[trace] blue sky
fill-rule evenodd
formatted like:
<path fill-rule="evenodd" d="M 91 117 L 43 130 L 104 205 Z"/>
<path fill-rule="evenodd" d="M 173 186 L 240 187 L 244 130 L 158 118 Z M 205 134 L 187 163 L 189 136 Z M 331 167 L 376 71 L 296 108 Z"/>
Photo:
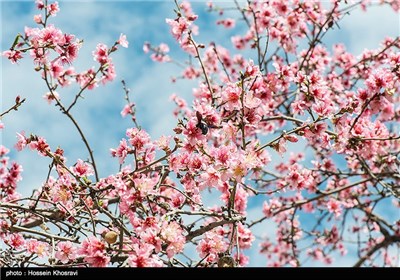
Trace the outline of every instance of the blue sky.
<path fill-rule="evenodd" d="M 131 90 L 133 100 L 138 106 L 137 117 L 139 122 L 150 134 L 155 139 L 164 134 L 170 134 L 176 123 L 172 115 L 174 105 L 169 100 L 170 94 L 175 93 L 190 100 L 194 83 L 180 80 L 173 85 L 170 81 L 170 77 L 180 75 L 181 69 L 173 64 L 156 64 L 142 51 L 143 43 L 148 41 L 155 45 L 164 42 L 170 46 L 172 58 L 182 61 L 187 57 L 178 47 L 169 34 L 169 27 L 165 22 L 165 18 L 175 18 L 173 1 L 102 1 L 59 1 L 61 12 L 50 22 L 61 28 L 62 32 L 71 33 L 85 40 L 75 67 L 79 72 L 95 65 L 91 54 L 98 42 L 102 42 L 110 46 L 118 39 L 120 33 L 127 34 L 130 44 L 128 49 L 121 48 L 113 57 L 118 77 L 114 82 L 85 93 L 85 99 L 80 101 L 72 112 L 78 121 L 93 147 L 100 175 L 104 177 L 118 170 L 118 161 L 110 157 L 109 149 L 117 146 L 125 131 L 131 124 L 130 119 L 121 119 L 120 112 L 125 103 L 124 96 L 120 81 L 124 79 Z M 15 144 L 15 133 L 24 130 L 27 134 L 32 133 L 45 137 L 53 149 L 59 145 L 64 149 L 70 166 L 79 158 L 86 159 L 87 154 L 77 132 L 67 118 L 60 114 L 57 108 L 48 105 L 42 98 L 47 89 L 37 73 L 33 69 L 32 62 L 26 58 L 17 65 L 12 65 L 3 58 L 1 62 L 1 106 L 3 110 L 12 106 L 16 95 L 20 95 L 28 99 L 18 112 L 10 113 L 2 120 L 7 127 L 1 133 L 1 143 L 10 148 Z M 347 17 L 340 24 L 341 29 L 327 35 L 325 41 L 328 46 L 339 41 L 345 43 L 349 51 L 357 55 L 366 48 L 376 48 L 381 40 L 386 36 L 396 36 L 400 34 L 399 17 L 388 7 L 376 7 L 365 13 L 358 11 Z M 34 26 L 33 17 L 36 12 L 33 1 L 1 1 L 1 32 L 0 49 L 5 50 L 9 48 L 18 32 L 23 32 L 25 26 Z M 29 194 L 33 188 L 39 187 L 47 175 L 49 161 L 28 150 L 18 153 L 12 151 L 12 157 L 24 166 L 23 180 L 20 185 L 20 193 Z M 195 1 L 192 6 L 195 12 L 200 15 L 199 20 L 200 34 L 197 41 L 207 44 L 212 40 L 222 45 L 235 53 L 230 43 L 231 32 L 213 24 L 218 17 L 206 12 L 206 1 Z M 58 90 L 62 99 L 68 100 L 76 94 L 77 87 Z M 266 223 L 256 229 L 256 234 L 260 236 L 273 233 L 273 226 Z M 262 257 L 254 258 L 250 259 L 252 265 L 264 265 L 266 260 Z M 336 265 L 350 265 L 347 258 L 337 259 Z M 260 210 L 249 205 L 251 216 Z M 214 1 L 228 6 L 231 1 Z M 275 160 L 282 160 L 279 156 L 271 152 Z M 210 200 L 217 198 L 210 196 Z"/>

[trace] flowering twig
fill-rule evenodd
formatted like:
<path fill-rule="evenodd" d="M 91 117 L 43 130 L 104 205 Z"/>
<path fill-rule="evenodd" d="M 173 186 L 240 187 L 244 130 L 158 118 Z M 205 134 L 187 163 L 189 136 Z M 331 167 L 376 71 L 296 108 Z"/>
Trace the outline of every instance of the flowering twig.
<path fill-rule="evenodd" d="M 26 98 L 24 98 L 21 100 L 19 96 L 18 96 L 15 101 L 15 104 L 11 107 L 2 113 L 0 115 L 0 119 L 5 115 L 12 111 L 13 110 L 17 111 L 20 106 L 25 102 Z"/>

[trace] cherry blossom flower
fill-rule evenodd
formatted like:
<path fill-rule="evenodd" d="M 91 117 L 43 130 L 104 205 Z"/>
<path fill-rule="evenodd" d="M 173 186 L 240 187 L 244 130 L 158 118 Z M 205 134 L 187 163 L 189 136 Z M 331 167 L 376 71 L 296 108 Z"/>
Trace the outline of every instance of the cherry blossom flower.
<path fill-rule="evenodd" d="M 118 41 L 116 42 L 119 44 L 123 47 L 126 48 L 128 48 L 129 42 L 128 43 L 127 39 L 126 35 L 125 35 L 121 33 Z"/>
<path fill-rule="evenodd" d="M 109 61 L 108 52 L 108 47 L 104 44 L 101 43 L 96 46 L 96 50 L 92 52 L 93 56 L 95 61 L 99 62 L 100 64 L 104 64 L 108 62 Z"/>
<path fill-rule="evenodd" d="M 215 231 L 210 231 L 206 233 L 204 238 L 199 242 L 196 248 L 197 252 L 198 251 L 201 258 L 205 258 L 206 256 L 206 260 L 211 263 L 216 262 L 218 258 L 218 253 L 221 253 L 225 251 L 227 247 L 227 243 L 224 239 L 224 237 L 220 235 L 214 230 Z"/>
<path fill-rule="evenodd" d="M 50 15 L 54 17 L 58 13 L 60 9 L 59 8 L 58 2 L 56 2 L 58 1 L 54 2 L 48 5 L 48 11 L 50 14 Z"/>
<path fill-rule="evenodd" d="M 159 259 L 157 255 L 152 254 L 152 252 L 154 248 L 152 245 L 146 244 L 134 244 L 134 254 L 130 255 L 128 258 L 128 262 L 130 267 L 162 267 L 163 265 L 162 261 Z"/>
<path fill-rule="evenodd" d="M 334 199 L 330 199 L 327 204 L 327 209 L 328 207 L 329 212 L 334 213 L 334 214 L 336 218 L 340 216 L 342 212 L 341 206 L 339 202 L 338 201 Z"/>
<path fill-rule="evenodd" d="M 49 146 L 46 141 L 43 137 L 36 137 L 38 138 L 34 140 L 29 143 L 29 148 L 32 150 L 37 150 L 40 156 L 47 156 L 47 154 L 50 150 Z"/>
<path fill-rule="evenodd" d="M 41 10 L 45 7 L 44 2 L 43 0 L 37 0 L 35 1 L 37 9 Z"/>
<path fill-rule="evenodd" d="M 62 241 L 57 244 L 57 250 L 55 254 L 56 259 L 57 259 L 63 263 L 66 264 L 70 262 L 75 260 L 77 255 L 77 248 L 73 246 L 73 244 L 69 241 Z"/>
<path fill-rule="evenodd" d="M 13 248 L 17 249 L 21 249 L 25 244 L 25 240 L 21 234 L 19 233 L 14 233 L 10 235 L 9 235 L 7 239 L 5 240 L 6 244 L 7 244 Z"/>
<path fill-rule="evenodd" d="M 174 37 L 176 40 L 180 40 L 181 39 L 183 34 L 188 31 L 190 23 L 188 22 L 186 18 L 182 17 L 180 17 L 174 20 L 172 19 L 166 19 L 166 23 L 171 26 L 171 32 Z"/>
<path fill-rule="evenodd" d="M 130 150 L 130 148 L 128 147 L 126 139 L 122 139 L 120 142 L 120 144 L 117 149 L 110 149 L 112 157 L 118 157 L 119 159 L 119 163 L 122 164 L 125 160 L 125 159 L 128 154 Z"/>
<path fill-rule="evenodd" d="M 94 174 L 94 173 L 93 169 L 91 165 L 85 162 L 84 162 L 80 159 L 78 159 L 78 160 L 74 167 L 73 168 L 74 173 L 81 177 L 85 176 L 89 176 Z"/>
<path fill-rule="evenodd" d="M 37 240 L 35 239 L 29 239 L 28 241 L 27 239 L 25 245 L 27 250 L 29 253 L 39 255 L 37 256 L 42 257 L 48 254 L 48 244 Z"/>
<path fill-rule="evenodd" d="M 41 24 L 42 22 L 42 16 L 43 15 L 39 14 L 34 16 L 34 20 L 37 24 Z"/>
<path fill-rule="evenodd" d="M 231 18 L 227 18 L 225 19 L 216 21 L 217 25 L 222 25 L 227 28 L 234 28 L 235 26 L 235 20 Z"/>
<path fill-rule="evenodd" d="M 15 148 L 19 151 L 20 151 L 26 147 L 27 145 L 27 138 L 25 136 L 25 132 L 23 131 L 20 133 L 16 133 L 17 135 L 17 143 L 16 141 Z"/>
<path fill-rule="evenodd" d="M 89 256 L 86 256 L 84 259 L 93 267 L 106 267 L 110 261 L 110 257 L 100 252 L 95 252 L 95 253 Z"/>
<path fill-rule="evenodd" d="M 47 99 L 48 104 L 53 104 L 51 103 L 55 100 L 59 100 L 60 98 L 59 94 L 55 91 L 51 92 L 47 92 L 43 97 L 46 101 Z"/>
<path fill-rule="evenodd" d="M 2 53 L 2 55 L 6 57 L 10 60 L 12 64 L 17 63 L 19 59 L 22 59 L 23 57 L 21 52 L 17 50 L 7 50 Z"/>

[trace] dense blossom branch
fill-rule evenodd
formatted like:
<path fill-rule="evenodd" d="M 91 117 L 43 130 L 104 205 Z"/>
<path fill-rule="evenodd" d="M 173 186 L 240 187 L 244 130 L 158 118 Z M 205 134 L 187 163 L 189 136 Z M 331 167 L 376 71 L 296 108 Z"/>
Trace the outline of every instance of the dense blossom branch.
<path fill-rule="evenodd" d="M 122 91 L 126 103 L 121 112 L 121 117 L 130 116 L 133 124 L 110 152 L 119 164 L 118 170 L 105 176 L 98 173 L 92 147 L 72 111 L 87 91 L 114 80 L 115 71 L 111 56 L 120 46 L 129 47 L 124 33 L 109 47 L 100 42 L 92 54 L 98 65 L 80 73 L 72 67 L 84 42 L 48 23 L 59 11 L 59 3 L 37 0 L 36 5 L 41 13 L 34 16 L 35 28 L 26 27 L 24 33 L 16 36 L 9 50 L 2 55 L 15 64 L 29 54 L 47 89 L 44 98 L 71 121 L 86 149 L 81 158 L 69 165 L 62 147 L 53 149 L 41 135 L 17 133 L 16 151 L 29 148 L 48 160 L 49 167 L 45 182 L 28 197 L 22 197 L 18 192 L 23 167 L 9 159 L 10 149 L 0 145 L 0 242 L 6 249 L 0 252 L 1 266 L 123 266 L 229 267 L 249 265 L 248 250 L 257 250 L 264 255 L 268 266 L 307 266 L 311 261 L 331 265 L 338 254 L 344 256 L 356 245 L 357 255 L 350 255 L 356 266 L 371 265 L 394 266 L 399 262 L 392 249 L 400 246 L 400 222 L 398 218 L 399 200 L 400 137 L 397 124 L 400 120 L 400 38 L 385 38 L 378 49 L 364 51 L 358 56 L 349 53 L 343 44 L 327 45 L 324 36 L 340 25 L 343 17 L 358 8 L 369 11 L 368 0 L 350 4 L 335 0 L 328 4 L 317 1 L 250 1 L 219 4 L 208 2 L 208 11 L 218 13 L 217 28 L 233 28 L 232 46 L 203 42 L 197 37 L 200 23 L 189 1 L 175 2 L 175 18 L 166 20 L 172 36 L 189 59 L 182 62 L 169 57 L 170 46 L 163 43 L 157 46 L 145 41 L 143 49 L 157 63 L 171 62 L 181 67 L 179 78 L 199 81 L 193 89 L 192 105 L 176 94 L 170 97 L 177 106 L 173 113 L 177 120 L 170 134 L 153 139 L 136 119 L 136 105 L 126 82 L 122 80 Z M 63 101 L 62 88 L 75 83 L 79 88 L 69 104 Z M 1 113 L 0 117 L 17 110 L 25 100 L 17 97 L 13 106 Z M 397 12 L 400 8 L 398 1 L 381 1 Z M 256 232 L 268 232 L 272 233 L 256 239 Z"/>

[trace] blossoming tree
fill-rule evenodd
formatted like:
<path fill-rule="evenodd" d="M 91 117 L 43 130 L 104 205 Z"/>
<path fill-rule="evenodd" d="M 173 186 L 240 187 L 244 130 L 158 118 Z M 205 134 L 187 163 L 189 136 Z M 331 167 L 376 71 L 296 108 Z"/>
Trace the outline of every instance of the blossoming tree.
<path fill-rule="evenodd" d="M 99 43 L 93 53 L 97 66 L 79 73 L 73 67 L 83 41 L 51 24 L 51 20 L 59 11 L 58 3 L 36 0 L 39 13 L 33 17 L 37 27 L 27 27 L 2 54 L 14 64 L 24 58 L 33 60 L 33 66 L 47 88 L 44 98 L 71 121 L 86 147 L 81 160 L 68 166 L 62 148 L 50 147 L 41 135 L 17 133 L 16 150 L 30 149 L 47 158 L 50 165 L 47 178 L 30 197 L 22 197 L 17 191 L 23 168 L 7 156 L 11 147 L 0 146 L 0 236 L 2 247 L 0 261 L 2 266 L 153 266 L 218 267 L 245 266 L 249 263 L 248 249 L 259 251 L 267 266 L 300 266 L 316 260 L 325 265 L 332 263 L 334 255 L 347 255 L 349 246 L 355 246 L 358 260 L 352 265 L 396 266 L 399 262 L 400 228 L 399 120 L 400 38 L 387 38 L 374 50 L 365 50 L 359 57 L 347 52 L 345 46 L 339 43 L 330 48 L 324 46 L 323 37 L 338 25 L 345 15 L 359 8 L 367 11 L 370 5 L 389 5 L 397 12 L 400 8 L 399 0 L 344 2 L 333 0 L 326 4 L 319 0 L 301 1 L 272 0 L 239 2 L 234 0 L 229 8 L 236 11 L 237 19 L 226 18 L 223 8 L 207 3 L 209 12 L 217 12 L 222 17 L 215 23 L 228 28 L 241 24 L 247 31 L 231 38 L 237 53 L 233 55 L 223 46 L 197 40 L 197 17 L 188 1 L 175 2 L 176 17 L 166 21 L 178 46 L 192 58 L 184 66 L 181 78 L 198 80 L 192 105 L 174 94 L 171 98 L 176 104 L 176 126 L 169 136 L 154 139 L 136 122 L 136 108 L 125 82 L 122 87 L 127 103 L 120 114 L 133 118 L 133 127 L 127 128 L 125 137 L 110 151 L 122 167 L 114 174 L 99 174 L 91 146 L 71 110 L 86 92 L 114 80 L 115 72 L 111 55 L 121 47 L 128 47 L 127 37 L 122 34 L 112 47 Z M 165 63 L 172 62 L 167 44 L 156 46 L 146 42 L 143 49 L 154 61 Z M 260 248 L 254 248 L 253 227 L 274 225 L 275 234 L 263 240 Z M 62 102 L 62 89 L 76 83 L 80 88 L 70 105 Z M 286 162 L 271 160 L 271 153 L 286 154 L 288 146 L 300 147 Z M 15 105 L 1 113 L 1 118 L 11 117 L 26 100 L 18 96 Z M 210 205 L 204 194 L 211 190 L 220 197 L 220 205 Z M 398 215 L 385 217 L 376 212 L 377 205 L 383 205 Z M 259 203 L 257 217 L 248 217 L 247 205 Z M 308 162 L 300 142 L 306 142 Z M 253 60 L 243 54 L 252 53 Z"/>

